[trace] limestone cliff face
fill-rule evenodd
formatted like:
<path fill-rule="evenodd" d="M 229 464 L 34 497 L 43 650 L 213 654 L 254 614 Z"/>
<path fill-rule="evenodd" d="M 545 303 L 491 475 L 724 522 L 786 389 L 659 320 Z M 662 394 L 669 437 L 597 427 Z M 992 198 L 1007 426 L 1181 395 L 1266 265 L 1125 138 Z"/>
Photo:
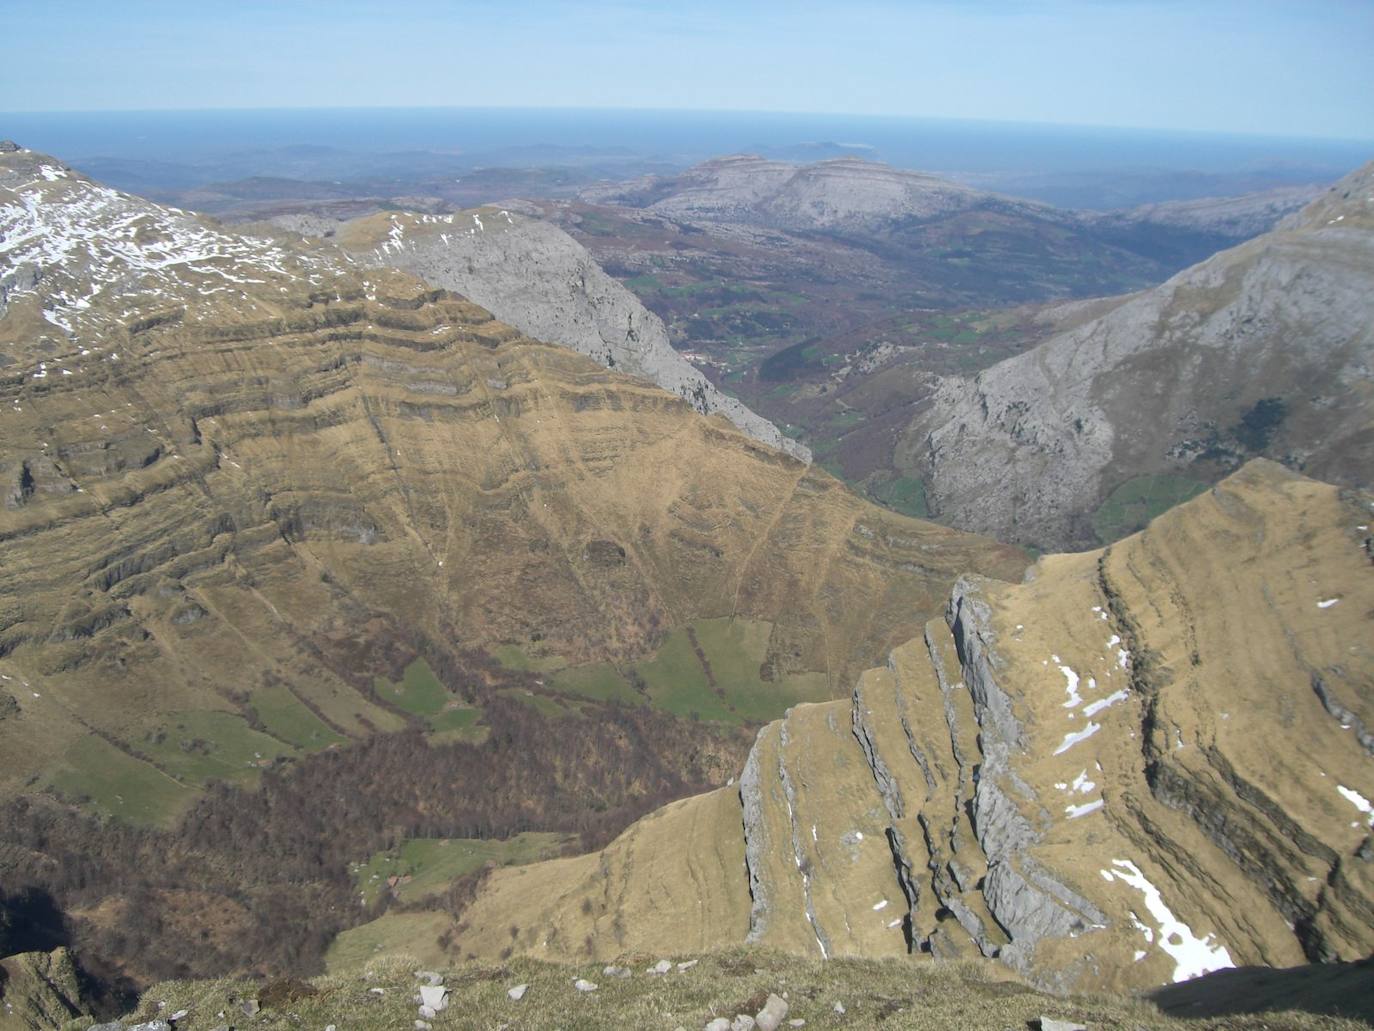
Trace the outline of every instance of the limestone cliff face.
<path fill-rule="evenodd" d="M 968 577 L 955 587 L 945 616 L 858 679 L 851 701 L 799 706 L 761 732 L 741 778 L 735 818 L 720 815 L 720 793 L 679 803 L 673 817 L 647 821 L 579 868 L 575 882 L 554 863 L 496 873 L 465 915 L 464 949 L 495 952 L 510 945 L 508 912 L 527 933 L 514 947 L 539 954 L 568 950 L 610 956 L 627 946 L 610 931 L 634 926 L 634 949 L 668 949 L 677 939 L 755 942 L 814 956 L 988 956 L 1053 990 L 1134 989 L 1174 982 L 1228 966 L 1362 958 L 1374 945 L 1374 754 L 1366 731 L 1374 723 L 1373 568 L 1368 524 L 1374 498 L 1302 478 L 1261 460 L 1107 550 L 1043 558 L 1020 586 Z M 691 811 L 695 822 L 669 869 L 636 867 L 627 857 L 675 834 Z M 704 910 L 655 885 L 678 874 L 690 877 Z"/>
<path fill-rule="evenodd" d="M 1079 547 L 1095 542 L 1088 516 L 1114 488 L 1133 477 L 1166 471 L 1210 478 L 1257 449 L 1316 476 L 1345 484 L 1374 484 L 1374 300 L 1374 166 L 1364 167 L 1273 231 L 1186 270 L 1156 289 L 1122 300 L 1117 308 L 971 378 L 944 382 L 931 408 L 915 421 L 899 450 L 898 463 L 921 471 L 937 517 L 955 525 L 1042 547 Z M 1262 440 L 1237 440 L 1237 430 L 1265 399 L 1276 399 L 1285 414 Z"/>
<path fill-rule="evenodd" d="M 672 348 L 662 319 L 646 309 L 630 291 L 606 274 L 581 245 L 555 225 L 504 209 L 484 208 L 455 215 L 439 216 L 407 214 L 375 215 L 343 225 L 335 238 L 363 262 L 412 272 L 430 283 L 460 293 L 533 338 L 567 346 L 618 371 L 646 379 L 683 398 L 702 414 L 721 414 L 746 433 L 801 460 L 810 461 L 809 449 L 782 434 L 776 426 L 725 394 Z"/>
<path fill-rule="evenodd" d="M 52 789 L 78 799 L 121 779 L 91 805 L 138 822 L 167 822 L 201 790 L 205 764 L 154 732 L 164 719 L 212 719 L 248 745 L 222 769 L 229 776 L 288 755 L 414 724 L 374 689 L 419 651 L 453 660 L 452 704 L 480 705 L 500 644 L 536 641 L 569 662 L 620 661 L 649 654 L 669 629 L 703 617 L 743 616 L 768 622 L 770 669 L 826 671 L 835 685 L 919 626 L 963 567 L 1014 577 L 1024 565 L 1017 550 L 863 504 L 828 475 L 762 444 L 670 393 L 568 350 L 532 340 L 474 304 L 394 270 L 365 268 L 323 250 L 227 232 L 211 222 L 104 188 L 39 154 L 0 154 L 0 271 L 10 291 L 0 330 L 0 749 L 0 793 Z"/>

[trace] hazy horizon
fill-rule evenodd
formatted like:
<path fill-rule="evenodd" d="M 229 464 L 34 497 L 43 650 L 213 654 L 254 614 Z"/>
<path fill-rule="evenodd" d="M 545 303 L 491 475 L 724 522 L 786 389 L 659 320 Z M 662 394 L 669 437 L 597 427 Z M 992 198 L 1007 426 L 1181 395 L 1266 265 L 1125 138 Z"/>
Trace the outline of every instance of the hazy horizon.
<path fill-rule="evenodd" d="M 0 81 L 13 112 L 455 107 L 784 113 L 925 118 L 1346 140 L 1374 140 L 1374 64 L 1365 59 L 1374 41 L 1374 6 L 1359 0 L 1217 0 L 1187 4 L 1174 0 L 987 0 L 980 2 L 861 0 L 840 11 L 812 0 L 742 4 L 710 0 L 679 10 L 641 0 L 533 0 L 514 9 L 486 0 L 379 4 L 368 0 L 318 0 L 282 5 L 253 0 L 212 10 L 141 0 L 118 5 L 71 0 L 58 33 L 49 8 L 18 8 L 8 15 L 13 37 L 27 42 L 7 55 Z"/>

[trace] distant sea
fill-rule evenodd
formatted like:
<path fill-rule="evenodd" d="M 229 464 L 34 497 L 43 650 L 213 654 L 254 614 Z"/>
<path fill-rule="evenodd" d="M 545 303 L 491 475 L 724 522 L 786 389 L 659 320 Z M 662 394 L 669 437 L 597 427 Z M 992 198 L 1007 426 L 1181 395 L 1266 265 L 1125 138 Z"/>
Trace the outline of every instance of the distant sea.
<path fill-rule="evenodd" d="M 1019 185 L 1031 193 L 1036 185 L 1027 176 L 1049 176 L 1061 184 L 1076 176 L 1146 172 L 1157 177 L 1184 172 L 1239 183 L 1322 182 L 1332 180 L 1374 157 L 1374 142 L 1287 138 L 960 120 L 733 112 L 557 109 L 373 108 L 29 113 L 0 113 L 0 134 L 78 165 L 96 158 L 185 166 L 212 166 L 247 155 L 290 152 L 305 158 L 333 153 L 379 156 L 410 152 L 450 156 L 461 163 L 520 164 L 532 167 L 604 161 L 617 155 L 648 166 L 683 167 L 712 156 L 749 151 L 798 161 L 847 154 L 870 157 L 899 167 L 960 174 L 998 189 Z M 232 160 L 235 172 L 254 165 Z"/>
<path fill-rule="evenodd" d="M 976 171 L 1065 171 L 1119 167 L 1229 171 L 1286 164 L 1350 168 L 1374 156 L 1374 142 L 1247 136 L 1001 122 L 769 113 L 559 109 L 371 108 L 28 113 L 0 113 L 0 133 L 22 139 L 26 145 L 75 159 L 97 155 L 178 161 L 265 148 L 315 146 L 370 152 L 415 150 L 470 153 L 533 146 L 624 150 L 668 160 L 823 143 L 856 145 L 855 152 L 871 151 L 895 166 Z"/>

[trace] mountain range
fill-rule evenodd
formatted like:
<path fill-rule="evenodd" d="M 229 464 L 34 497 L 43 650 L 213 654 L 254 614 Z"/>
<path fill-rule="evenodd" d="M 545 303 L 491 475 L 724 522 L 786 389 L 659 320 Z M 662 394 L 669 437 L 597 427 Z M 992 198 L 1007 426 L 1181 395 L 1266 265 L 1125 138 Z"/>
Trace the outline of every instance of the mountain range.
<path fill-rule="evenodd" d="M 241 234 L 98 185 L 45 156 L 20 149 L 0 155 L 4 314 L 0 322 L 0 714 L 0 790 L 15 837 L 4 884 L 48 892 L 79 940 L 135 982 L 181 970 L 188 957 L 164 944 L 139 952 L 150 917 L 169 923 L 223 907 L 226 935 L 185 969 L 277 962 L 269 948 L 314 963 L 335 927 L 363 918 L 346 869 L 401 836 L 502 836 L 528 830 L 605 836 L 656 801 L 729 778 L 747 743 L 738 728 L 778 714 L 797 699 L 832 697 L 885 649 L 916 630 L 964 569 L 1016 577 L 1026 561 L 1016 548 L 890 513 L 854 497 L 829 475 L 701 414 L 687 401 L 564 347 L 527 338 L 469 301 L 396 271 L 366 267 L 336 250 Z M 308 795 L 318 776 L 343 788 L 333 812 Z M 242 850 L 280 833 L 270 865 Z M 121 845 L 101 821 L 145 830 Z M 580 728 L 577 750 L 559 743 L 562 722 Z M 279 925 L 307 905 L 322 923 Z"/>
<path fill-rule="evenodd" d="M 863 501 L 779 431 L 674 355 L 663 325 L 579 246 L 600 227 L 731 241 L 731 261 L 784 241 L 787 255 L 867 255 L 888 270 L 958 239 L 993 240 L 948 274 L 975 278 L 1005 255 L 1049 278 L 1098 265 L 1104 278 L 1158 275 L 1161 260 L 1098 236 L 1125 226 L 847 160 L 806 168 L 731 158 L 674 178 L 602 186 L 562 211 L 514 205 L 236 228 L 102 186 L 47 155 L 0 145 L 0 945 L 16 1027 L 81 1016 L 92 981 L 112 1012 L 161 980 L 139 1012 L 181 997 L 249 1004 L 212 977 L 348 976 L 405 1002 L 385 955 L 498 981 L 533 960 L 626 972 L 650 956 L 709 956 L 727 979 L 761 956 L 907 963 L 920 979 L 956 968 L 1014 982 L 1005 993 L 1135 993 L 1236 967 L 1356 962 L 1374 950 L 1374 655 L 1367 642 L 1374 597 L 1367 448 L 1371 166 L 1271 230 L 1133 295 L 1071 302 L 1024 316 L 1041 341 L 973 376 L 945 375 L 901 414 L 898 468 L 917 476 L 943 526 Z M 1103 549 L 1031 558 L 1019 545 L 1079 548 L 1103 537 L 1092 515 L 1141 477 L 1182 503 Z M 1138 216 L 1250 232 L 1291 200 Z M 322 989 L 282 980 L 241 1012 L 292 1005 Z M 227 1018 L 195 1000 L 178 1028 L 210 1028 Z M 350 982 L 346 1023 L 373 994 Z"/>

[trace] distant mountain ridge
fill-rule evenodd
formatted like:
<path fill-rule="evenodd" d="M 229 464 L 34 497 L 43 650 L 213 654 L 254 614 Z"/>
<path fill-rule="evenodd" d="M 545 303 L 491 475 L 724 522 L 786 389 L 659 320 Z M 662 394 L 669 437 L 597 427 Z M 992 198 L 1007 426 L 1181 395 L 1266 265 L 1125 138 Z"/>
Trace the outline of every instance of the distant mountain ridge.
<path fill-rule="evenodd" d="M 1186 270 L 1159 287 L 1120 300 L 1114 309 L 972 377 L 944 381 L 931 407 L 914 421 L 899 452 L 899 463 L 921 472 L 938 518 L 1010 539 L 1056 548 L 1083 546 L 1096 540 L 1089 517 L 1116 487 L 1142 475 L 1173 474 L 1212 480 L 1250 454 L 1264 453 L 1324 479 L 1353 486 L 1374 483 L 1374 240 L 1374 168 L 1373 163 L 1351 174 L 1273 230 Z"/>

